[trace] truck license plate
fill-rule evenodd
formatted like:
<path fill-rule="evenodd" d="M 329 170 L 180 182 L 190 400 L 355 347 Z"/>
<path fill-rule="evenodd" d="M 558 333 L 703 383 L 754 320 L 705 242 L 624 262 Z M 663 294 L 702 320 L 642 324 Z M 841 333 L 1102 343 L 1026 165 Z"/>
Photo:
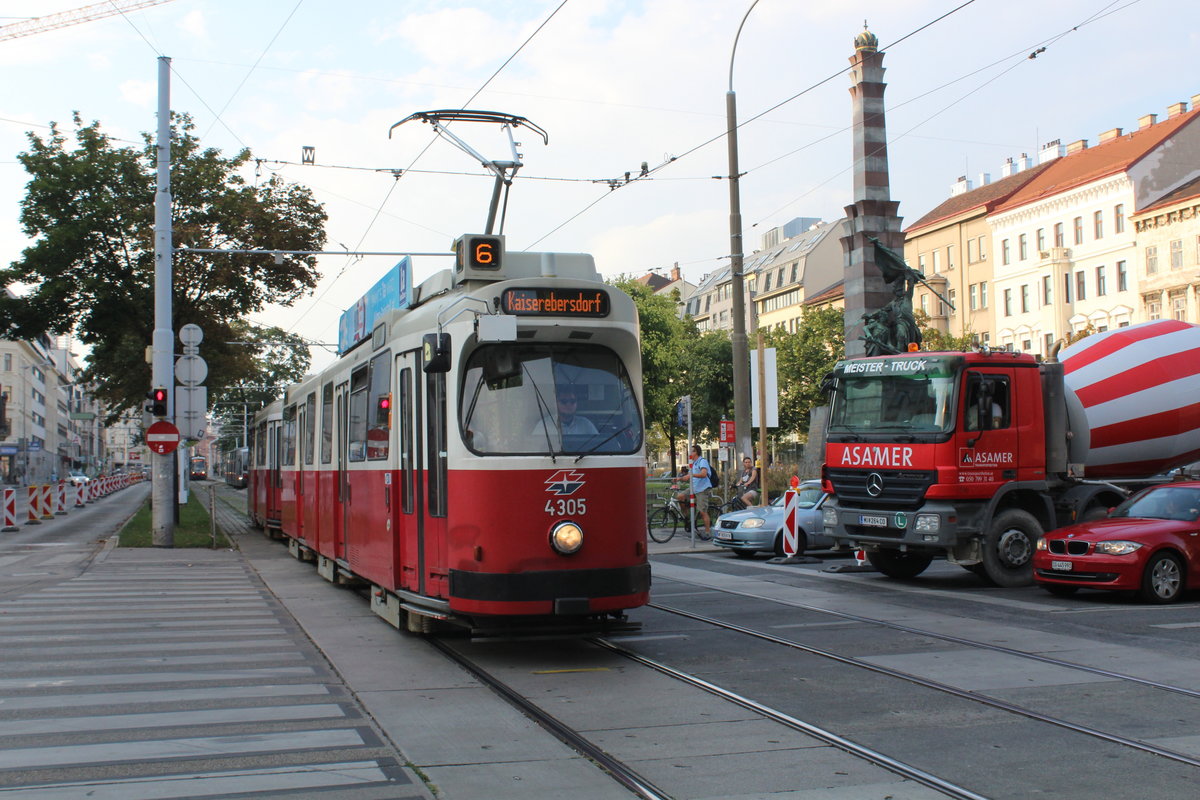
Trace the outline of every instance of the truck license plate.
<path fill-rule="evenodd" d="M 1052 569 L 1056 571 L 1071 571 L 1073 568 L 1073 563 L 1069 561 L 1064 561 L 1052 560 L 1051 565 Z"/>
<path fill-rule="evenodd" d="M 887 517 L 883 515 L 859 515 L 859 524 L 863 526 L 876 527 L 887 527 Z"/>

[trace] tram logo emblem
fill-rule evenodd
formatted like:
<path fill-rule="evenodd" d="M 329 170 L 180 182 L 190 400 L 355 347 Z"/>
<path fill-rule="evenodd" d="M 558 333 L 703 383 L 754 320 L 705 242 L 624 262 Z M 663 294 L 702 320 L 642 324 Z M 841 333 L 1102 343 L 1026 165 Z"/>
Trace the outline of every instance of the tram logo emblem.
<path fill-rule="evenodd" d="M 559 496 L 572 495 L 585 485 L 584 473 L 567 470 L 560 470 L 551 475 L 545 482 L 548 492 Z"/>

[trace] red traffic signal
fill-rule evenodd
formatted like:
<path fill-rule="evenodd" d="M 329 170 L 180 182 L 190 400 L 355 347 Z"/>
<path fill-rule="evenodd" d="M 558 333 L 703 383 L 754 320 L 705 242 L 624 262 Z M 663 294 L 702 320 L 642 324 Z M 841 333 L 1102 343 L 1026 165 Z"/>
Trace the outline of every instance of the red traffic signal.
<path fill-rule="evenodd" d="M 167 409 L 168 405 L 168 399 L 167 390 L 162 387 L 156 387 L 147 394 L 148 401 L 145 408 L 154 416 L 159 417 L 166 417 L 168 413 Z"/>

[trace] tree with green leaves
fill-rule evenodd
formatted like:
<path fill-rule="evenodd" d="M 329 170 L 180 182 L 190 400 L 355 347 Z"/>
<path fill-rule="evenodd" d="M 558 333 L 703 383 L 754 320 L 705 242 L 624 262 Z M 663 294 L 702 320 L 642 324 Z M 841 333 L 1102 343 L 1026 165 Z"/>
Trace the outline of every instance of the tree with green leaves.
<path fill-rule="evenodd" d="M 764 332 L 765 347 L 776 347 L 780 431 L 808 433 L 812 408 L 826 404 L 826 398 L 820 389 L 823 379 L 845 355 L 844 330 L 844 317 L 841 308 L 805 309 L 799 325 L 794 333 L 779 328 Z M 751 362 L 753 367 L 756 362 L 752 351 Z"/>
<path fill-rule="evenodd" d="M 930 316 L 925 312 L 919 310 L 914 313 L 916 322 L 922 332 L 922 350 L 930 351 L 963 352 L 971 349 L 975 336 L 973 332 L 968 329 L 960 336 L 954 336 L 932 326 Z"/>
<path fill-rule="evenodd" d="M 16 297 L 0 296 L 0 325 L 19 338 L 71 333 L 91 350 L 83 377 L 114 418 L 123 410 L 139 406 L 150 383 L 150 367 L 144 356 L 154 328 L 154 206 L 157 150 L 149 133 L 140 148 L 120 146 L 94 122 L 85 126 L 77 113 L 70 138 L 53 123 L 48 137 L 29 133 L 30 150 L 17 156 L 30 176 L 20 218 L 25 234 L 33 240 L 19 261 L 0 271 L 0 282 L 15 289 Z M 253 156 L 246 148 L 230 158 L 201 146 L 188 115 L 172 116 L 171 185 L 173 196 L 173 241 L 176 248 L 310 251 L 323 249 L 326 214 L 309 190 L 276 177 L 250 181 L 245 174 Z M 210 399 L 219 399 L 230 386 L 264 384 L 262 356 L 268 351 L 238 344 L 250 335 L 243 318 L 271 304 L 289 305 L 314 288 L 319 277 L 313 256 L 250 254 L 198 254 L 182 249 L 175 252 L 172 299 L 174 330 L 192 322 L 202 328 Z M 308 359 L 307 346 L 292 336 L 287 364 Z"/>

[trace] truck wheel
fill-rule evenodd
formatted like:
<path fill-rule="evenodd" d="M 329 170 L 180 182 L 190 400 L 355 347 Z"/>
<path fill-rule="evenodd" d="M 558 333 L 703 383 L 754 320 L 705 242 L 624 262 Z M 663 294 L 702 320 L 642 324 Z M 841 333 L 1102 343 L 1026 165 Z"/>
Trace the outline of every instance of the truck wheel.
<path fill-rule="evenodd" d="M 889 577 L 903 579 L 907 579 L 915 577 L 924 571 L 932 561 L 932 555 L 927 553 L 911 552 L 904 552 L 897 550 L 881 550 L 867 551 L 867 558 L 871 565 Z"/>
<path fill-rule="evenodd" d="M 998 586 L 1008 588 L 1027 586 L 1033 584 L 1032 569 L 1032 558 L 1036 541 L 1044 533 L 1039 523 L 1030 513 L 1016 509 L 1009 509 L 999 514 L 993 521 L 984 539 L 982 558 L 987 577 Z"/>

